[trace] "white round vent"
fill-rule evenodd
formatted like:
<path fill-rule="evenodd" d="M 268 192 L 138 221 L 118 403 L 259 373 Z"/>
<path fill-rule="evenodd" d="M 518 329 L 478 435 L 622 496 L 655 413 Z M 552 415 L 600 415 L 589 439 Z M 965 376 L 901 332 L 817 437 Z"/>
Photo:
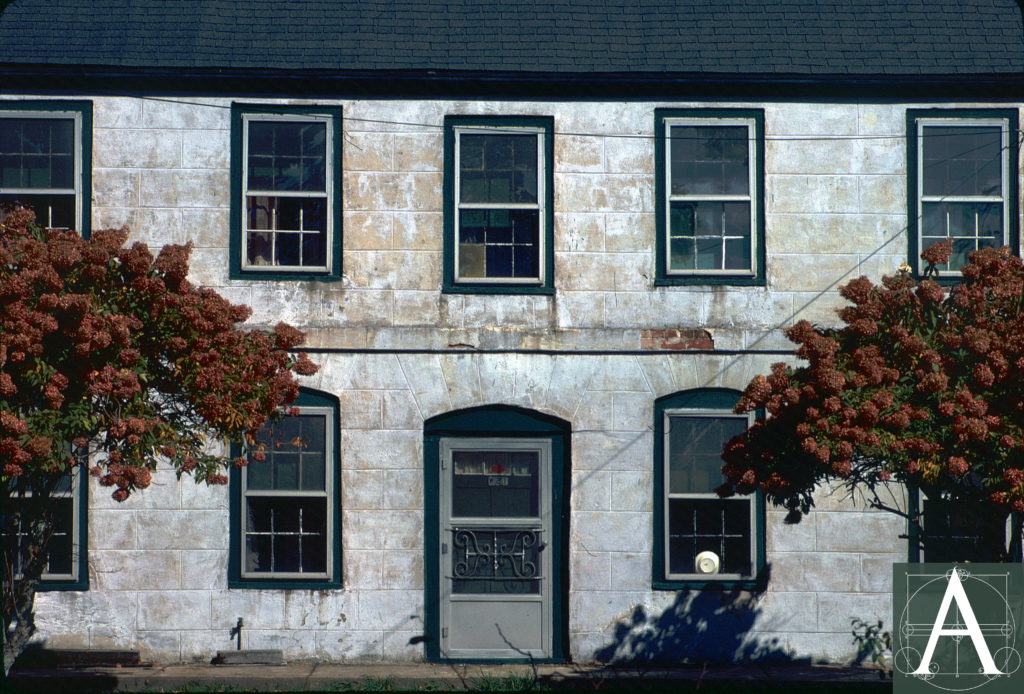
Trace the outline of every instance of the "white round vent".
<path fill-rule="evenodd" d="M 715 574 L 719 573 L 720 567 L 720 560 L 717 554 L 711 551 L 703 551 L 698 554 L 695 559 L 695 569 L 698 574 Z"/>

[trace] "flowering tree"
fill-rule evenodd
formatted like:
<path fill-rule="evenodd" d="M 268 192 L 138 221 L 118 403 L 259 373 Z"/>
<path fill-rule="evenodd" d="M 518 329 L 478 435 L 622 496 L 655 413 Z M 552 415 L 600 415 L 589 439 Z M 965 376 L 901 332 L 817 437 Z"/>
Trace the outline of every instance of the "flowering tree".
<path fill-rule="evenodd" d="M 723 454 L 726 482 L 718 491 L 724 495 L 762 490 L 770 501 L 805 514 L 813 504 L 812 491 L 820 481 L 837 481 L 850 490 L 864 491 L 873 506 L 906 516 L 927 548 L 930 530 L 943 526 L 935 517 L 928 522 L 914 505 L 901 503 L 888 484 L 890 480 L 923 492 L 928 499 L 953 501 L 957 514 L 973 516 L 975 525 L 986 528 L 973 558 L 1006 559 L 1021 547 L 1020 526 L 1017 522 L 1007 544 L 1003 530 L 1010 511 L 1024 512 L 1024 270 L 1009 248 L 975 250 L 962 270 L 962 281 L 948 291 L 934 280 L 935 268 L 947 262 L 952 249 L 949 239 L 921 253 L 929 268 L 920 282 L 905 270 L 877 285 L 863 276 L 841 287 L 840 294 L 852 304 L 838 312 L 845 326 L 837 329 L 819 329 L 802 320 L 787 331 L 805 365 L 774 364 L 769 375 L 755 377 L 736 406 L 737 412 L 765 412 L 747 432 L 729 441 Z"/>
<path fill-rule="evenodd" d="M 21 209 L 9 213 L 0 226 L 0 497 L 4 511 L 3 616 L 5 673 L 34 631 L 33 609 L 36 586 L 46 567 L 48 544 L 54 528 L 52 493 L 76 466 L 91 465 L 90 471 L 118 502 L 147 487 L 159 460 L 207 484 L 225 484 L 228 464 L 245 465 L 246 456 L 229 461 L 210 453 L 209 437 L 225 438 L 249 449 L 262 425 L 299 394 L 295 374 L 311 374 L 318 368 L 303 354 L 290 351 L 304 340 L 303 333 L 281 322 L 272 333 L 235 328 L 252 313 L 247 306 L 233 305 L 208 288 L 196 288 L 187 280 L 190 246 L 167 245 L 155 258 L 143 243 L 125 247 L 128 229 L 96 231 L 88 241 L 72 231 L 43 230 L 34 224 L 34 213 Z"/>

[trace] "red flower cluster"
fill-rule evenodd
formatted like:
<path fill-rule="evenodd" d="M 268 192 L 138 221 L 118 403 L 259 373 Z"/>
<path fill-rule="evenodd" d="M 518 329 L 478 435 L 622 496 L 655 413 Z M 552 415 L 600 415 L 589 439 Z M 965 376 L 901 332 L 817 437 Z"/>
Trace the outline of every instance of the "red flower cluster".
<path fill-rule="evenodd" d="M 19 476 L 35 489 L 45 488 L 47 477 L 64 472 L 77 461 L 58 441 L 73 441 L 78 449 L 89 449 L 102 484 L 116 488 L 112 496 L 120 501 L 148 485 L 159 460 L 168 461 L 180 472 L 212 484 L 223 484 L 228 462 L 207 449 L 209 434 L 247 445 L 269 417 L 276 416 L 298 396 L 297 376 L 315 373 L 317 367 L 305 355 L 291 352 L 305 339 L 303 333 L 283 323 L 268 331 L 240 329 L 237 325 L 251 316 L 249 307 L 231 304 L 211 289 L 194 287 L 188 280 L 191 245 L 165 245 L 156 257 L 140 242 L 125 248 L 129 230 L 96 230 L 87 241 L 74 232 L 38 229 L 31 211 L 16 210 L 7 215 L 0 230 L 0 448 L 5 482 Z"/>
<path fill-rule="evenodd" d="M 1024 263 L 1005 248 L 974 251 L 963 271 L 963 282 L 948 291 L 929 278 L 919 282 L 907 273 L 884 278 L 880 285 L 863 276 L 841 287 L 840 294 L 851 303 L 838 312 L 845 326 L 838 329 L 819 329 L 802 320 L 787 331 L 804 366 L 773 365 L 770 375 L 754 377 L 736 407 L 738 412 L 757 411 L 759 418 L 748 431 L 730 441 L 723 454 L 726 483 L 719 490 L 724 494 L 762 489 L 775 503 L 807 511 L 813 504 L 812 490 L 822 481 L 835 477 L 866 488 L 891 479 L 921 488 L 930 496 L 985 500 L 1012 509 L 1024 503 L 1024 377 Z M 953 247 L 947 241 L 922 252 L 922 257 L 934 266 L 947 262 Z M 773 476 L 786 484 L 768 482 Z"/>

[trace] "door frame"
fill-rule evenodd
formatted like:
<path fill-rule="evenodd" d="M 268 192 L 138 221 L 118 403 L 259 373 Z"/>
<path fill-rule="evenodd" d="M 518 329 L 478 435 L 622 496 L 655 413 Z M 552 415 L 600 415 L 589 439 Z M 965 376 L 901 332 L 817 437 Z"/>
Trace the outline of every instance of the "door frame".
<path fill-rule="evenodd" d="M 433 662 L 452 661 L 441 653 L 441 563 L 445 557 L 440 554 L 441 450 L 441 440 L 453 438 L 478 439 L 535 439 L 550 443 L 551 454 L 549 499 L 550 507 L 551 539 L 545 551 L 550 549 L 551 573 L 550 625 L 551 641 L 551 657 L 533 662 L 566 662 L 568 640 L 568 558 L 571 425 L 560 418 L 519 407 L 506 405 L 489 405 L 451 412 L 428 419 L 424 424 L 424 638 L 426 660 Z M 459 658 L 475 662 L 530 662 L 526 656 L 514 658 Z"/>

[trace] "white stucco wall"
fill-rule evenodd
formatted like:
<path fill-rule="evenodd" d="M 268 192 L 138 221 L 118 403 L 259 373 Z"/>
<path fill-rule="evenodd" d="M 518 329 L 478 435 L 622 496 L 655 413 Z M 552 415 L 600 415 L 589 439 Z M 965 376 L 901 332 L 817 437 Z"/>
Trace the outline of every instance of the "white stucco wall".
<path fill-rule="evenodd" d="M 41 635 L 52 645 L 136 647 L 160 662 L 211 658 L 216 650 L 233 647 L 228 630 L 243 616 L 246 648 L 281 647 L 289 658 L 417 660 L 424 653 L 408 639 L 423 633 L 423 421 L 430 416 L 480 404 L 514 404 L 560 417 L 572 423 L 569 619 L 570 657 L 586 663 L 599 651 L 643 629 L 678 599 L 676 592 L 651 590 L 653 527 L 653 402 L 659 397 L 690 388 L 717 386 L 739 389 L 781 357 L 755 351 L 789 348 L 778 329 L 800 318 L 834 324 L 837 284 L 864 273 L 876 280 L 906 259 L 906 110 L 930 104 L 881 104 L 400 101 L 316 101 L 340 105 L 344 113 L 343 282 L 329 283 L 228 280 L 230 99 L 94 97 L 93 228 L 130 224 L 134 238 L 151 244 L 193 241 L 193 279 L 254 308 L 253 326 L 287 320 L 309 332 L 310 346 L 356 349 L 355 353 L 316 355 L 322 369 L 307 384 L 341 398 L 343 591 L 227 590 L 228 489 L 207 489 L 160 470 L 151 489 L 117 505 L 103 488 L 90 488 L 89 592 L 43 593 L 37 599 Z M 442 294 L 442 125 L 445 114 L 553 115 L 555 122 L 555 296 Z M 766 287 L 654 287 L 654 107 L 762 107 L 765 112 L 765 188 L 767 279 Z M 899 520 L 822 493 L 818 508 L 798 525 L 784 525 L 781 510 L 768 509 L 769 590 L 752 605 L 753 625 L 746 637 L 793 656 L 843 660 L 853 653 L 850 618 L 891 620 L 891 564 L 907 557 Z M 706 328 L 718 350 L 753 350 L 746 354 L 642 353 L 644 329 Z M 495 353 L 457 352 L 448 345 L 468 345 Z"/>

